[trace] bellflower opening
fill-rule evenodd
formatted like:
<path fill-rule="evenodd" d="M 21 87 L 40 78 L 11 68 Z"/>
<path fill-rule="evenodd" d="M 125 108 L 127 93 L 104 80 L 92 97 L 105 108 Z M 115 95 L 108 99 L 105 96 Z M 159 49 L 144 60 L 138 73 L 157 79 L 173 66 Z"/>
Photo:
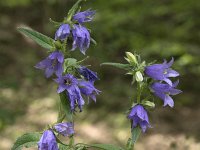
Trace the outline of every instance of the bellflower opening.
<path fill-rule="evenodd" d="M 67 92 L 68 97 L 69 97 L 71 109 L 73 112 L 75 109 L 75 104 L 78 104 L 78 106 L 80 110 L 81 111 L 82 111 L 82 107 L 84 104 L 85 103 L 81 95 L 81 94 L 80 90 L 78 86 L 78 81 L 74 76 L 70 74 L 66 74 L 65 76 L 61 76 L 54 80 L 59 84 L 59 86 L 57 90 L 58 93 L 60 93 L 66 90 Z"/>
<path fill-rule="evenodd" d="M 76 49 L 78 47 L 83 54 L 85 54 L 86 50 L 89 48 L 90 42 L 90 34 L 88 30 L 86 30 L 88 29 L 80 25 L 74 25 L 73 29 L 72 30 L 73 42 L 72 47 L 72 51 Z"/>
<path fill-rule="evenodd" d="M 59 40 L 63 41 L 70 35 L 70 31 L 71 29 L 69 24 L 62 24 L 56 32 L 55 35 L 55 40 Z"/>
<path fill-rule="evenodd" d="M 101 92 L 99 90 L 94 87 L 93 83 L 92 83 L 88 81 L 80 81 L 79 84 L 81 93 L 87 96 L 92 99 L 92 100 L 96 102 L 96 95 L 97 95 Z"/>
<path fill-rule="evenodd" d="M 174 82 L 171 87 L 169 84 L 159 83 L 158 82 L 154 83 L 151 85 L 151 89 L 157 97 L 158 97 L 164 101 L 164 106 L 170 105 L 168 106 L 173 107 L 174 107 L 174 102 L 172 98 L 171 99 L 170 95 L 176 95 L 182 92 L 181 90 L 175 89 L 179 82 L 179 81 Z"/>
<path fill-rule="evenodd" d="M 56 140 L 56 138 L 52 130 L 48 130 L 44 131 L 44 132 L 38 143 L 38 150 L 59 150 L 58 147 Z"/>
<path fill-rule="evenodd" d="M 150 77 L 156 80 L 159 80 L 164 81 L 170 85 L 172 86 L 172 81 L 168 78 L 171 77 L 175 77 L 179 76 L 179 73 L 174 70 L 173 70 L 170 68 L 172 65 L 174 61 L 173 57 L 172 59 L 168 64 L 166 60 L 165 59 L 163 64 L 156 64 L 148 66 L 145 69 L 145 73 Z"/>
<path fill-rule="evenodd" d="M 50 54 L 47 58 L 35 65 L 37 66 L 34 66 L 38 69 L 39 69 L 45 70 L 45 75 L 48 79 L 54 72 L 57 76 L 61 76 L 63 71 L 63 67 L 64 57 L 62 53 L 58 51 L 54 51 L 54 52 Z"/>
<path fill-rule="evenodd" d="M 54 127 L 58 133 L 64 136 L 68 136 L 68 137 L 74 134 L 74 124 L 70 122 L 66 122 L 64 123 L 59 123 L 54 126 Z"/>
<path fill-rule="evenodd" d="M 85 22 L 89 22 L 93 20 L 91 19 L 93 19 L 96 12 L 91 10 L 87 10 L 85 11 L 76 13 L 73 17 L 74 20 L 81 24 Z"/>
<path fill-rule="evenodd" d="M 96 72 L 94 72 L 86 67 L 82 66 L 78 69 L 78 70 L 81 75 L 83 75 L 85 79 L 93 83 L 95 82 L 93 81 L 99 80 L 99 79 Z"/>
<path fill-rule="evenodd" d="M 141 128 L 143 132 L 145 132 L 147 128 L 151 127 L 149 121 L 147 112 L 143 106 L 138 104 L 139 105 L 135 105 L 132 109 L 129 115 L 128 116 L 129 119 L 133 121 L 132 124 L 132 128 L 134 128 L 138 126 L 138 124 Z"/>

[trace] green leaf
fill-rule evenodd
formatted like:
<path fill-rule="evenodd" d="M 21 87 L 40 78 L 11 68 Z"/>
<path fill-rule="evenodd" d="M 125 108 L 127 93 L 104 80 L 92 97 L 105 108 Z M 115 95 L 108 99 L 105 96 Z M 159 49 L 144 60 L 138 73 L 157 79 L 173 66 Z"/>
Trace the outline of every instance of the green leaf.
<path fill-rule="evenodd" d="M 50 49 L 54 49 L 54 40 L 52 38 L 48 37 L 47 36 L 40 33 L 31 29 L 27 28 L 19 27 L 18 30 L 20 32 L 24 35 L 30 38 L 38 44 L 44 48 Z"/>
<path fill-rule="evenodd" d="M 58 95 L 60 95 L 61 105 L 62 103 L 62 108 L 64 111 L 66 115 L 66 117 L 68 122 L 73 122 L 73 114 L 70 107 L 70 103 L 67 97 L 66 92 L 63 92 Z"/>
<path fill-rule="evenodd" d="M 36 146 L 38 141 L 40 140 L 41 134 L 36 132 L 34 133 L 27 133 L 18 138 L 14 144 L 14 145 L 11 150 L 22 150 L 23 147 L 29 148 L 30 147 Z"/>
<path fill-rule="evenodd" d="M 76 12 L 79 6 L 79 3 L 83 0 L 78 0 L 72 7 L 69 11 L 68 14 L 68 20 L 71 20 L 72 17 Z"/>
<path fill-rule="evenodd" d="M 141 133 L 141 128 L 138 126 L 136 127 L 131 130 L 132 134 L 132 139 L 133 143 L 137 143 L 136 142 L 138 139 Z"/>
<path fill-rule="evenodd" d="M 104 150 L 124 150 L 122 148 L 114 145 L 108 144 L 91 144 L 90 147 L 91 147 Z"/>
<path fill-rule="evenodd" d="M 65 59 L 66 61 L 66 65 L 69 66 L 76 66 L 77 62 L 77 60 L 73 58 L 69 58 Z"/>
<path fill-rule="evenodd" d="M 70 146 L 66 145 L 59 143 L 59 150 L 68 150 L 70 148 L 68 147 Z"/>
<path fill-rule="evenodd" d="M 101 66 L 103 65 L 107 65 L 116 67 L 122 69 L 129 70 L 130 69 L 130 65 L 128 64 L 115 63 L 111 63 L 109 62 L 107 63 L 102 63 Z"/>

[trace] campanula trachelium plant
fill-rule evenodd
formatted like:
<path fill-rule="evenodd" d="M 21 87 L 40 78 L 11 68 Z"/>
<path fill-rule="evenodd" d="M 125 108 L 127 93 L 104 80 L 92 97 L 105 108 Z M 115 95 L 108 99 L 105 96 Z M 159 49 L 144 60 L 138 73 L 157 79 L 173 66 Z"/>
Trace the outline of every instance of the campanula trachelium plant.
<path fill-rule="evenodd" d="M 147 63 L 141 60 L 139 55 L 126 52 L 126 56 L 127 64 L 115 63 L 104 63 L 101 65 L 111 65 L 126 70 L 128 75 L 132 76 L 131 84 L 136 84 L 136 97 L 132 97 L 130 100 L 130 105 L 127 110 L 127 118 L 130 122 L 131 126 L 131 136 L 127 142 L 126 147 L 122 148 L 111 144 L 95 144 L 75 143 L 74 134 L 76 134 L 74 127 L 76 124 L 74 120 L 75 115 L 83 111 L 85 103 L 85 99 L 96 101 L 96 97 L 102 92 L 95 87 L 95 83 L 99 78 L 96 73 L 82 64 L 88 57 L 87 57 L 82 60 L 78 60 L 72 57 L 72 51 L 79 50 L 84 56 L 92 43 L 97 43 L 91 38 L 90 31 L 85 24 L 92 21 L 96 12 L 90 9 L 81 12 L 80 4 L 83 0 L 78 0 L 70 10 L 62 22 L 58 22 L 50 20 L 56 28 L 54 38 L 49 37 L 45 35 L 26 27 L 19 27 L 18 30 L 23 34 L 31 39 L 44 48 L 48 49 L 48 56 L 35 65 L 35 68 L 42 70 L 46 78 L 51 78 L 53 82 L 57 85 L 57 91 L 56 91 L 60 98 L 59 103 L 58 116 L 56 121 L 51 124 L 48 124 L 42 132 L 27 133 L 18 138 L 11 150 L 20 150 L 23 148 L 36 147 L 40 150 L 87 150 L 91 149 L 112 150 L 132 150 L 136 141 L 139 137 L 141 132 L 146 132 L 152 126 L 149 120 L 150 110 L 155 108 L 156 105 L 154 99 L 155 96 L 164 102 L 163 106 L 167 106 L 174 107 L 174 103 L 172 96 L 179 94 L 182 91 L 176 88 L 179 82 L 178 80 L 174 81 L 174 78 L 179 76 L 179 73 L 171 68 L 174 61 L 173 57 L 169 63 L 165 59 L 163 64 Z M 65 137 L 65 141 L 60 140 L 60 136 Z"/>
<path fill-rule="evenodd" d="M 102 63 L 102 65 L 108 65 L 123 69 L 127 71 L 127 75 L 132 75 L 132 80 L 131 82 L 133 85 L 136 84 L 136 97 L 131 96 L 130 102 L 130 106 L 127 112 L 127 117 L 130 121 L 131 125 L 131 138 L 128 139 L 126 147 L 126 150 L 130 150 L 134 149 L 134 145 L 139 137 L 141 132 L 146 132 L 148 128 L 153 128 L 149 120 L 150 110 L 153 110 L 156 106 L 154 98 L 158 98 L 164 102 L 163 107 L 169 106 L 170 107 L 174 107 L 174 102 L 171 96 L 176 95 L 182 92 L 182 91 L 176 88 L 179 82 L 180 81 L 172 81 L 174 78 L 179 76 L 179 73 L 171 68 L 174 61 L 173 57 L 169 63 L 165 59 L 163 64 L 159 64 L 151 63 L 147 64 L 146 62 L 141 60 L 140 56 L 136 54 L 132 54 L 131 52 L 126 52 L 126 56 L 127 64 L 117 63 L 112 63 L 110 62 L 106 63 Z"/>

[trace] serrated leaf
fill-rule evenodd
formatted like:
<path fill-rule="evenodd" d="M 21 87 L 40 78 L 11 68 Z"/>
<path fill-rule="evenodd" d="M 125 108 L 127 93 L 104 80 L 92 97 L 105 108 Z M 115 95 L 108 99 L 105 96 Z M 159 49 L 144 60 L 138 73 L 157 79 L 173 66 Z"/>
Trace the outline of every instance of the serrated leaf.
<path fill-rule="evenodd" d="M 133 143 L 137 143 L 136 142 L 138 139 L 141 133 L 141 128 L 138 126 L 136 127 L 131 130 L 132 134 L 132 139 Z"/>
<path fill-rule="evenodd" d="M 11 150 L 20 150 L 24 147 L 28 148 L 31 147 L 36 146 L 38 141 L 40 140 L 41 134 L 36 132 L 37 133 L 27 133 L 18 138 L 14 144 Z"/>
<path fill-rule="evenodd" d="M 73 114 L 70 107 L 70 103 L 67 97 L 66 92 L 63 92 L 59 94 L 62 106 L 63 111 L 65 112 L 67 121 L 69 122 L 73 122 Z"/>
<path fill-rule="evenodd" d="M 91 144 L 90 147 L 91 147 L 104 150 L 124 150 L 122 148 L 114 145 L 108 144 Z"/>
<path fill-rule="evenodd" d="M 54 47 L 54 40 L 51 38 L 36 31 L 28 28 L 19 27 L 18 30 L 20 32 L 24 35 L 30 38 L 38 44 L 44 48 L 49 49 L 53 49 Z"/>
<path fill-rule="evenodd" d="M 69 11 L 68 14 L 68 18 L 70 21 L 72 17 L 76 12 L 78 8 L 79 4 L 82 0 L 78 0 L 72 7 Z"/>
<path fill-rule="evenodd" d="M 109 62 L 107 63 L 102 63 L 101 66 L 103 65 L 107 65 L 116 67 L 122 69 L 129 70 L 130 69 L 130 65 L 128 64 L 115 63 L 111 63 Z"/>

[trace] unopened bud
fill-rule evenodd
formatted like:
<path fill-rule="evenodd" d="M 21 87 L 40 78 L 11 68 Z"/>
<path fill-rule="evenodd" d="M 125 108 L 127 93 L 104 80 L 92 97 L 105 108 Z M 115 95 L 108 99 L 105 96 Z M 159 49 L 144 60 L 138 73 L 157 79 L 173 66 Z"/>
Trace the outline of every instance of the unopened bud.
<path fill-rule="evenodd" d="M 139 71 L 138 70 L 135 74 L 135 78 L 137 82 L 142 82 L 143 81 L 143 77 L 141 72 Z"/>
<path fill-rule="evenodd" d="M 151 108 L 155 108 L 155 103 L 150 101 L 143 101 L 142 103 L 143 105 Z"/>
<path fill-rule="evenodd" d="M 132 54 L 131 52 L 126 52 L 127 59 L 126 59 L 127 61 L 129 60 L 129 63 L 130 63 L 134 65 L 134 64 L 138 64 L 137 59 L 136 58 L 135 55 Z M 128 59 L 128 60 L 127 60 Z"/>

